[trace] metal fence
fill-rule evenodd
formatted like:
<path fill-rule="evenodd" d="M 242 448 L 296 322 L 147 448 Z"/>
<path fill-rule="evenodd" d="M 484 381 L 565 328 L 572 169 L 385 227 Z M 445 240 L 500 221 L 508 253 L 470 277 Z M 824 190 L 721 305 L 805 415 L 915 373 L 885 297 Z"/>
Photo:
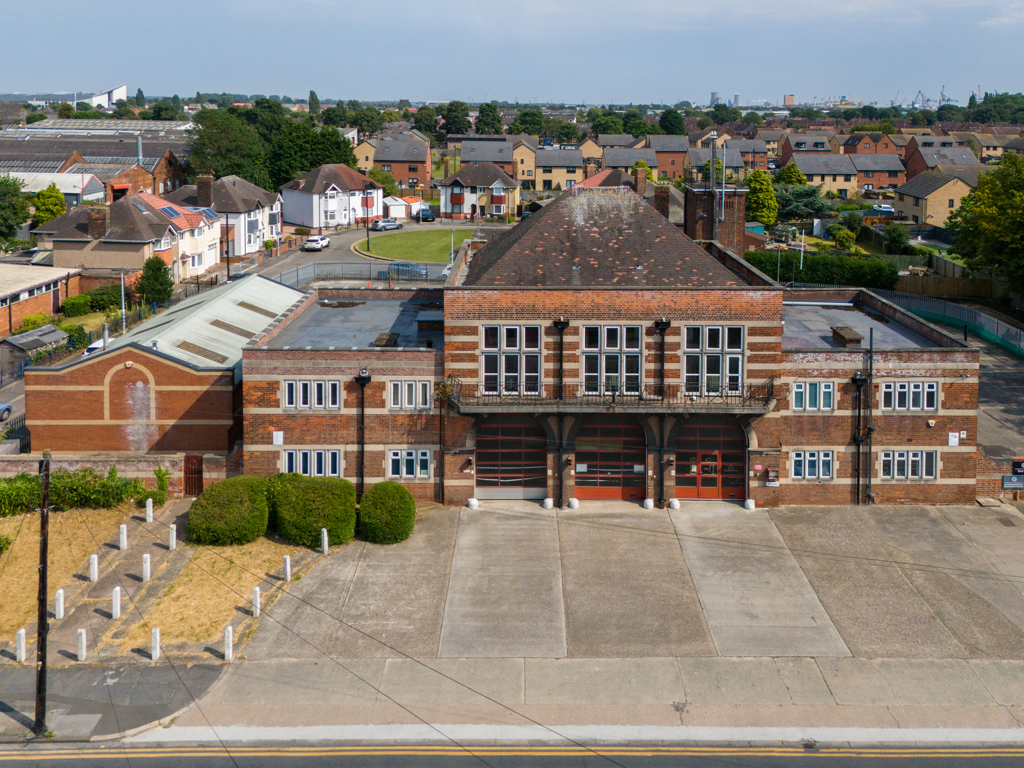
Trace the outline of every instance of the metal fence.
<path fill-rule="evenodd" d="M 11 417 L 8 421 L 0 426 L 0 431 L 3 435 L 3 439 L 11 440 L 15 439 L 19 440 L 19 453 L 26 453 L 30 451 L 30 435 L 25 422 L 25 413 L 20 415 Z"/>
<path fill-rule="evenodd" d="M 282 273 L 270 279 L 291 287 L 298 287 L 314 281 L 341 280 L 391 282 L 428 283 L 444 283 L 450 270 L 450 265 L 446 263 L 436 263 L 338 262 L 315 262 Z"/>
<path fill-rule="evenodd" d="M 0 368 L 0 389 L 8 385 L 24 378 L 25 361 L 20 361 L 6 367 Z"/>

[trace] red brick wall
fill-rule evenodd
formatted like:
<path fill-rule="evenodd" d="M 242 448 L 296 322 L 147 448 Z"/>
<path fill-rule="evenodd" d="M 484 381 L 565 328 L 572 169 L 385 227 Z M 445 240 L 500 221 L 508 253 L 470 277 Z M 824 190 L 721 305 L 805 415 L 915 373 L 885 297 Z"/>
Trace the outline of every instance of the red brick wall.
<path fill-rule="evenodd" d="M 80 275 L 73 275 L 68 278 L 60 281 L 59 290 L 40 294 L 24 300 L 13 302 L 6 307 L 0 308 L 0 335 L 7 335 L 21 328 L 25 317 L 29 315 L 43 313 L 49 315 L 58 313 L 65 298 L 78 295 L 82 292 Z"/>
<path fill-rule="evenodd" d="M 666 176 L 673 179 L 679 178 L 684 176 L 685 161 L 687 154 L 686 152 L 656 152 L 659 176 Z"/>

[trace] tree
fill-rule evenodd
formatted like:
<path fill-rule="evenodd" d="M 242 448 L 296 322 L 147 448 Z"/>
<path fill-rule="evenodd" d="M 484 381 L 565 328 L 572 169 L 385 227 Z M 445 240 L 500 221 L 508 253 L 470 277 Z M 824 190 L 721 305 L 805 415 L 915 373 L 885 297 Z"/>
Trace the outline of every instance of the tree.
<path fill-rule="evenodd" d="M 775 192 L 778 205 L 778 220 L 785 221 L 800 219 L 820 218 L 831 213 L 831 205 L 819 195 L 819 187 L 804 185 L 791 186 L 787 185 L 776 185 Z"/>
<path fill-rule="evenodd" d="M 679 110 L 690 109 L 693 107 L 692 102 L 684 100 L 679 102 L 674 105 L 675 109 Z"/>
<path fill-rule="evenodd" d="M 545 125 L 543 113 L 538 109 L 519 109 L 515 123 L 520 129 L 513 132 L 510 127 L 510 133 L 525 133 L 530 135 L 539 136 L 544 134 Z"/>
<path fill-rule="evenodd" d="M 805 176 L 792 161 L 779 171 L 776 175 L 776 182 L 780 184 L 791 185 L 806 185 L 807 181 Z"/>
<path fill-rule="evenodd" d="M 181 114 L 180 109 L 176 109 L 172 103 L 168 101 L 162 101 L 154 106 L 152 110 L 153 120 L 178 120 Z"/>
<path fill-rule="evenodd" d="M 135 98 L 136 107 L 143 108 L 146 106 L 146 99 L 143 92 L 141 88 L 138 88 Z"/>
<path fill-rule="evenodd" d="M 716 157 L 715 176 L 715 181 L 723 181 L 724 177 L 724 172 L 722 162 L 720 158 Z M 711 160 L 709 159 L 704 165 L 702 169 L 702 181 L 707 182 L 711 180 Z"/>
<path fill-rule="evenodd" d="M 638 170 L 643 170 L 648 180 L 654 181 L 654 175 L 652 169 L 642 160 L 637 160 L 631 168 L 632 174 L 634 177 Z"/>
<path fill-rule="evenodd" d="M 56 106 L 56 112 L 58 117 L 64 119 L 72 118 L 74 115 L 76 110 L 70 103 L 62 102 Z"/>
<path fill-rule="evenodd" d="M 745 183 L 748 189 L 746 197 L 746 213 L 748 219 L 757 221 L 767 226 L 774 224 L 778 214 L 778 204 L 770 177 L 765 171 L 758 169 L 753 171 L 747 176 Z"/>
<path fill-rule="evenodd" d="M 370 179 L 382 185 L 384 189 L 383 191 L 385 196 L 398 196 L 399 190 L 396 181 L 391 173 L 375 167 L 369 171 L 368 175 Z"/>
<path fill-rule="evenodd" d="M 345 110 L 336 106 L 325 108 L 320 114 L 321 122 L 326 126 L 342 126 L 346 125 L 347 115 Z"/>
<path fill-rule="evenodd" d="M 724 103 L 720 102 L 712 107 L 710 114 L 716 125 L 720 125 L 724 123 L 737 121 L 741 119 L 742 115 L 741 111 L 735 107 L 730 107 Z"/>
<path fill-rule="evenodd" d="M 630 134 L 636 138 L 647 135 L 651 126 L 638 115 L 627 117 L 623 122 L 624 131 Z M 629 110 L 632 112 L 636 112 L 636 110 Z"/>
<path fill-rule="evenodd" d="M 841 222 L 842 226 L 852 233 L 855 240 L 859 237 L 864 227 L 863 218 L 861 215 L 853 211 L 849 211 L 841 217 Z"/>
<path fill-rule="evenodd" d="M 468 105 L 461 101 L 450 101 L 444 109 L 444 123 L 443 130 L 446 135 L 461 134 L 467 134 L 470 128 L 469 117 L 469 110 Z"/>
<path fill-rule="evenodd" d="M 580 138 L 580 133 L 574 124 L 564 121 L 557 121 L 559 124 L 553 135 L 559 143 L 570 143 L 577 142 Z"/>
<path fill-rule="evenodd" d="M 433 107 L 427 106 L 423 106 L 418 109 L 413 120 L 416 129 L 429 136 L 433 136 L 437 131 L 437 112 Z"/>
<path fill-rule="evenodd" d="M 235 115 L 253 127 L 264 142 L 270 144 L 290 120 L 289 114 L 280 103 L 264 98 L 254 99 L 252 107 L 246 108 L 230 107 L 228 111 Z"/>
<path fill-rule="evenodd" d="M 1014 286 L 1014 293 L 1024 294 L 1024 241 L 1020 234 L 1024 229 L 1024 157 L 1007 152 L 1003 157 L 998 168 L 980 176 L 977 187 L 962 200 L 959 208 L 947 216 L 946 228 L 955 234 L 954 251 L 964 257 L 971 269 L 989 269 Z"/>
<path fill-rule="evenodd" d="M 390 123 L 399 121 L 402 117 L 401 113 L 393 109 L 386 109 L 381 114 L 382 123 Z"/>
<path fill-rule="evenodd" d="M 707 115 L 702 115 L 699 119 L 697 125 L 700 130 L 704 130 L 714 125 L 714 120 Z"/>
<path fill-rule="evenodd" d="M 309 113 L 315 118 L 319 118 L 321 111 L 321 103 L 315 91 L 311 90 L 309 93 L 308 105 Z"/>
<path fill-rule="evenodd" d="M 64 196 L 52 182 L 47 188 L 36 193 L 33 199 L 35 210 L 32 220 L 34 227 L 38 227 L 55 218 L 64 214 L 66 210 Z"/>
<path fill-rule="evenodd" d="M 29 205 L 22 193 L 23 181 L 10 176 L 0 176 L 0 238 L 7 239 L 13 238 L 19 229 L 29 217 Z"/>
<path fill-rule="evenodd" d="M 968 148 L 980 159 L 981 150 L 979 145 L 976 139 L 970 136 L 966 143 Z"/>
<path fill-rule="evenodd" d="M 667 135 L 682 135 L 686 134 L 685 123 L 681 114 L 675 109 L 670 107 L 664 110 L 659 117 L 659 125 L 664 130 Z"/>
<path fill-rule="evenodd" d="M 87 102 L 83 101 L 79 101 L 75 106 L 75 112 L 88 112 L 93 110 L 92 105 Z"/>
<path fill-rule="evenodd" d="M 194 117 L 195 127 L 189 137 L 190 156 L 189 162 L 192 169 L 196 174 L 211 174 L 218 178 L 228 175 L 236 175 L 267 190 L 271 188 L 264 157 L 267 147 L 264 141 L 249 123 L 224 110 L 202 110 Z"/>
<path fill-rule="evenodd" d="M 591 122 L 591 131 L 594 135 L 609 134 L 620 134 L 624 132 L 622 119 L 616 115 L 603 115 L 598 119 Z"/>
<path fill-rule="evenodd" d="M 908 250 L 910 238 L 908 230 L 904 227 L 898 224 L 890 224 L 885 227 L 884 236 L 884 247 L 887 254 L 903 254 Z"/>
<path fill-rule="evenodd" d="M 134 286 L 134 291 L 148 304 L 155 302 L 159 303 L 166 302 L 171 298 L 174 284 L 169 267 L 160 257 L 153 256 L 145 261 L 142 274 Z"/>
<path fill-rule="evenodd" d="M 502 133 L 502 123 L 501 116 L 496 105 L 489 103 L 480 105 L 479 113 L 475 124 L 477 133 L 483 135 L 497 135 Z"/>
<path fill-rule="evenodd" d="M 371 106 L 359 110 L 355 113 L 354 117 L 350 122 L 363 134 L 372 134 L 379 133 L 383 126 L 383 118 L 380 112 L 375 108 Z"/>
<path fill-rule="evenodd" d="M 750 111 L 743 115 L 742 120 L 745 124 L 760 126 L 764 124 L 764 121 L 761 115 L 756 112 Z"/>

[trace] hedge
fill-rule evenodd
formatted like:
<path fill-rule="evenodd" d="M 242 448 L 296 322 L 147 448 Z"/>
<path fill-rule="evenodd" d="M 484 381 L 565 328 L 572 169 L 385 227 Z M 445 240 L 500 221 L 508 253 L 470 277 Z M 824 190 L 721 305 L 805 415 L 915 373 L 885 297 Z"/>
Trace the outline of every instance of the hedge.
<path fill-rule="evenodd" d="M 268 513 L 266 492 L 267 482 L 265 478 L 248 476 L 237 476 L 216 483 L 208 487 L 193 503 L 188 513 L 188 540 L 197 544 L 218 545 L 244 544 L 253 541 L 266 533 L 268 524 Z"/>
<path fill-rule="evenodd" d="M 54 510 L 63 511 L 73 508 L 109 508 L 144 494 L 145 490 L 140 480 L 129 480 L 118 477 L 116 467 L 112 467 L 105 477 L 89 467 L 72 472 L 64 471 L 51 472 L 49 502 Z M 39 508 L 41 501 L 41 482 L 38 475 L 22 473 L 14 477 L 0 481 L 0 517 L 32 511 Z"/>
<path fill-rule="evenodd" d="M 403 541 L 411 535 L 414 528 L 416 512 L 416 504 L 410 492 L 402 485 L 393 481 L 385 481 L 372 486 L 362 497 L 357 515 L 357 529 L 359 537 L 368 542 L 378 544 L 391 544 Z"/>
<path fill-rule="evenodd" d="M 321 529 L 326 527 L 331 546 L 343 545 L 353 538 L 355 529 L 355 489 L 351 482 L 336 478 L 311 478 L 293 474 L 279 475 L 272 485 L 273 515 L 277 531 L 285 540 L 295 544 L 319 548 L 321 541 Z"/>
<path fill-rule="evenodd" d="M 88 314 L 92 312 L 91 300 L 89 296 L 84 294 L 68 297 L 64 302 L 62 308 L 65 317 L 69 318 L 81 316 Z"/>
<path fill-rule="evenodd" d="M 0 535 L 0 555 L 2 555 L 5 551 L 11 547 L 12 543 L 11 538 L 5 535 Z"/>
<path fill-rule="evenodd" d="M 867 258 L 852 256 L 806 253 L 802 256 L 804 269 L 800 269 L 801 254 L 792 252 L 754 251 L 745 254 L 744 258 L 771 278 L 778 274 L 781 281 L 830 285 L 835 285 L 893 290 L 899 277 L 897 265 L 884 259 L 875 257 Z"/>

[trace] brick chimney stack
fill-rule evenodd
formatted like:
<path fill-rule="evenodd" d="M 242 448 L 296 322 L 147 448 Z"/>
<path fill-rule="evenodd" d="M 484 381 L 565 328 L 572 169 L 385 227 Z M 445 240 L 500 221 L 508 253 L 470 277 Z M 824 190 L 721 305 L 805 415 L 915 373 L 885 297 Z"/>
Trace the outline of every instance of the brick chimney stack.
<path fill-rule="evenodd" d="M 669 219 L 670 207 L 670 188 L 666 183 L 655 187 L 654 206 L 655 208 L 664 218 Z"/>
<path fill-rule="evenodd" d="M 214 180 L 212 175 L 199 175 L 196 180 L 197 192 L 197 201 L 198 207 L 213 208 L 213 184 Z"/>
<path fill-rule="evenodd" d="M 97 241 L 106 235 L 108 228 L 108 220 L 109 210 L 107 206 L 91 206 L 89 209 L 87 227 L 87 232 L 90 238 Z"/>
<path fill-rule="evenodd" d="M 644 198 L 646 192 L 647 178 L 646 171 L 643 169 L 636 169 L 634 174 L 635 180 L 635 185 L 636 193 L 642 198 Z"/>

